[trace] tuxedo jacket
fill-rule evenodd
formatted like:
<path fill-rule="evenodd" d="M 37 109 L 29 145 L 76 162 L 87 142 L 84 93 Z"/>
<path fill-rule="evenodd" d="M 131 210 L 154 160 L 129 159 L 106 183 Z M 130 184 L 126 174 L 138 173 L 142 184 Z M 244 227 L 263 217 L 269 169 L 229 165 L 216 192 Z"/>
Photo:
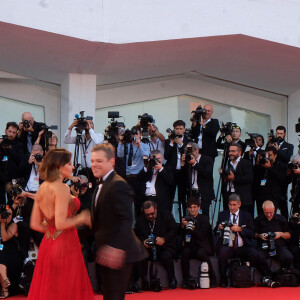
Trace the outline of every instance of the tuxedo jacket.
<path fill-rule="evenodd" d="M 240 195 L 241 199 L 242 205 L 252 205 L 253 203 L 252 194 L 253 172 L 253 167 L 251 162 L 247 160 L 241 158 L 238 164 L 234 173 L 235 175 L 233 183 L 235 191 L 235 193 Z M 227 193 L 227 185 L 228 181 L 224 182 L 223 181 L 222 189 L 225 194 Z"/>
<path fill-rule="evenodd" d="M 213 159 L 210 157 L 205 155 L 201 155 L 199 162 L 196 163 L 195 166 L 188 167 L 188 166 L 187 162 L 183 168 L 185 172 L 185 178 L 190 182 L 187 182 L 187 186 L 189 190 L 190 184 L 192 180 L 192 173 L 194 169 L 198 174 L 197 177 L 197 182 L 199 191 L 201 195 L 203 201 L 205 201 L 209 202 L 215 198 L 214 190 L 213 185 Z"/>
<path fill-rule="evenodd" d="M 174 143 L 172 147 L 170 144 L 170 139 L 167 139 L 165 142 L 165 148 L 164 157 L 167 162 L 166 161 L 166 165 L 172 167 L 170 168 L 176 169 L 177 161 L 177 143 Z M 179 152 L 184 155 L 184 151 L 186 147 L 189 142 L 192 142 L 192 140 L 185 136 L 184 136 L 183 140 L 183 144 L 182 147 L 178 148 Z"/>
<path fill-rule="evenodd" d="M 293 155 L 294 145 L 291 144 L 284 141 L 280 147 L 277 154 L 278 158 L 284 163 L 289 163 L 291 156 Z"/>
<path fill-rule="evenodd" d="M 239 212 L 239 217 L 238 226 L 242 227 L 243 226 L 242 232 L 239 232 L 239 234 L 242 239 L 244 243 L 244 246 L 251 246 L 251 241 L 255 236 L 255 230 L 253 217 L 249 213 L 244 211 L 240 209 Z M 224 222 L 225 221 L 230 221 L 230 213 L 229 209 L 224 211 L 220 212 L 218 216 L 218 220 L 215 228 L 215 232 L 218 228 L 220 223 Z M 218 250 L 221 246 L 223 242 L 223 237 L 218 238 L 217 246 Z"/>
<path fill-rule="evenodd" d="M 139 261 L 145 258 L 147 255 L 143 245 L 139 242 L 133 231 L 132 226 L 133 219 L 132 212 L 132 208 L 134 195 L 132 190 L 125 180 L 113 171 L 108 177 L 103 184 L 99 195 L 97 199 L 95 199 L 98 189 L 95 189 L 92 201 L 91 213 L 93 226 L 93 230 L 95 234 L 95 249 L 96 251 L 103 246 L 106 245 L 122 250 L 126 252 L 126 263 L 130 263 Z"/>
<path fill-rule="evenodd" d="M 175 221 L 173 216 L 170 212 L 166 211 L 159 211 L 158 209 L 155 225 L 153 231 L 153 235 L 158 237 L 162 237 L 165 239 L 165 243 L 161 247 L 169 250 L 174 256 L 177 254 L 176 247 L 176 235 L 178 231 L 178 227 Z M 147 239 L 151 233 L 150 225 L 144 214 L 137 219 L 134 230 L 137 236 L 140 240 L 142 242 Z"/>
<path fill-rule="evenodd" d="M 201 153 L 211 157 L 214 158 L 218 155 L 217 150 L 216 137 L 218 132 L 220 128 L 218 119 L 213 119 L 212 117 L 211 121 L 206 124 L 206 128 L 203 128 L 202 141 L 202 146 Z M 197 122 L 196 126 L 192 128 L 192 133 L 193 139 L 197 144 L 200 133 L 200 124 L 201 123 Z"/>
<path fill-rule="evenodd" d="M 165 165 L 162 171 L 157 173 L 157 176 L 155 184 L 156 195 L 157 199 L 158 209 L 161 210 L 159 209 L 166 210 L 164 209 L 170 210 L 171 203 L 172 201 L 171 196 L 171 192 L 173 184 L 174 175 L 173 171 L 170 167 L 166 166 Z M 146 173 L 144 170 L 144 168 L 140 171 L 139 176 L 140 180 L 141 178 L 141 183 L 143 183 L 143 193 L 145 196 L 146 186 L 146 182 L 149 181 L 151 182 L 153 174 L 153 168 L 149 167 Z"/>

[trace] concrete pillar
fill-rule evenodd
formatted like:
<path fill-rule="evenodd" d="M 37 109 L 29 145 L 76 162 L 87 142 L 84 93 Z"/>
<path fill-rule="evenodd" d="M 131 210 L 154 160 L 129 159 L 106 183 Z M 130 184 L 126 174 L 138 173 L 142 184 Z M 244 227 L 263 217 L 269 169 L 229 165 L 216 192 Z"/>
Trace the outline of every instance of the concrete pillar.
<path fill-rule="evenodd" d="M 61 146 L 73 152 L 74 148 L 74 145 L 65 145 L 63 142 L 64 136 L 67 129 L 73 121 L 75 117 L 75 114 L 79 114 L 80 111 L 85 111 L 84 116 L 90 116 L 95 117 L 96 99 L 96 75 L 90 74 L 68 74 L 61 86 L 61 99 L 60 108 L 61 114 L 60 116 L 61 124 L 60 128 L 61 132 Z"/>

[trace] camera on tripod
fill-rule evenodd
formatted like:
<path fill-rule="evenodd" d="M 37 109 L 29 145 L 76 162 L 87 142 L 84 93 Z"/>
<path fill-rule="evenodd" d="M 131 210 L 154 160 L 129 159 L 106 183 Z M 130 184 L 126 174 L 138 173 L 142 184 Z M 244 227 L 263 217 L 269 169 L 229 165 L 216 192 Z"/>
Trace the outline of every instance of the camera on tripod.
<path fill-rule="evenodd" d="M 149 123 L 155 124 L 155 121 L 152 115 L 147 114 L 149 113 L 145 113 L 142 115 L 138 115 L 138 117 L 140 120 L 140 124 L 142 136 L 141 141 L 145 143 L 148 143 L 149 141 Z"/>
<path fill-rule="evenodd" d="M 193 114 L 190 120 L 192 122 L 201 122 L 201 117 L 202 119 L 205 112 L 206 114 L 206 109 L 202 108 L 202 106 L 200 105 L 196 108 L 197 109 L 191 112 Z"/>
<path fill-rule="evenodd" d="M 86 111 L 80 111 L 78 116 L 78 114 L 75 115 L 75 119 L 77 120 L 77 124 L 75 125 L 75 129 L 77 133 L 81 133 L 82 131 L 86 129 L 87 125 L 87 121 L 89 120 L 93 120 L 93 117 L 91 116 L 86 116 L 85 118 L 84 113 Z"/>
<path fill-rule="evenodd" d="M 264 235 L 264 237 L 269 241 L 262 243 L 262 249 L 265 250 L 269 250 L 269 256 L 275 256 L 276 254 L 276 249 L 275 240 L 276 234 L 273 232 L 269 232 Z"/>

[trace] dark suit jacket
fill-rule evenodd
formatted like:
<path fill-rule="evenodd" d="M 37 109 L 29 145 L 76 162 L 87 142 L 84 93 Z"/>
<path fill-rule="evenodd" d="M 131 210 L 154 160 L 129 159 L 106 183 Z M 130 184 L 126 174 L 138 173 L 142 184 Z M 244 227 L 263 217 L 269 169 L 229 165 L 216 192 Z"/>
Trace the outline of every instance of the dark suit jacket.
<path fill-rule="evenodd" d="M 172 167 L 170 168 L 176 169 L 177 161 L 177 145 L 175 142 L 172 147 L 171 145 L 170 147 L 170 139 L 167 139 L 165 142 L 165 148 L 164 157 L 167 162 L 166 161 L 166 165 Z M 184 136 L 183 140 L 183 144 L 182 147 L 178 148 L 180 153 L 183 154 L 186 147 L 189 142 L 192 142 L 192 140 L 191 140 L 185 136 Z"/>
<path fill-rule="evenodd" d="M 252 192 L 253 172 L 253 168 L 251 162 L 247 160 L 243 159 L 240 159 L 240 160 L 235 171 L 235 177 L 233 183 L 235 189 L 235 193 L 240 195 L 241 199 L 242 205 L 253 205 Z M 222 188 L 224 193 L 227 193 L 227 182 L 224 182 Z"/>
<path fill-rule="evenodd" d="M 191 180 L 192 179 L 191 174 L 187 174 L 190 172 L 194 169 L 198 173 L 197 178 L 197 182 L 199 191 L 203 199 L 202 200 L 210 202 L 211 200 L 215 199 L 215 197 L 213 185 L 213 159 L 210 157 L 205 155 L 201 155 L 199 162 L 194 165 L 196 166 L 191 166 L 191 168 L 187 167 L 187 162 L 186 164 L 183 168 L 185 171 L 187 180 Z M 188 181 L 187 185 L 189 189 L 190 185 Z"/>
<path fill-rule="evenodd" d="M 291 144 L 284 141 L 280 147 L 277 155 L 280 160 L 284 163 L 288 163 L 289 162 L 291 157 L 293 154 L 294 146 Z"/>
<path fill-rule="evenodd" d="M 203 128 L 202 142 L 202 146 L 201 153 L 211 157 L 214 158 L 218 155 L 217 150 L 216 137 L 218 132 L 220 128 L 218 119 L 214 119 L 212 118 L 210 122 L 206 124 L 206 128 Z M 192 128 L 192 136 L 195 143 L 198 143 L 198 138 L 200 134 L 200 123 L 197 122 L 196 126 Z"/>
<path fill-rule="evenodd" d="M 205 215 L 201 214 L 198 214 L 196 218 L 195 227 L 193 231 L 191 233 L 191 243 L 185 243 L 184 241 L 184 246 L 188 247 L 192 246 L 193 247 L 197 246 L 195 247 L 203 248 L 209 256 L 214 254 L 214 248 L 212 230 L 211 226 L 209 222 L 209 217 Z M 182 229 L 184 238 L 187 233 L 186 228 Z"/>
<path fill-rule="evenodd" d="M 158 211 L 156 221 L 153 232 L 154 236 L 162 237 L 165 239 L 165 243 L 159 247 L 165 248 L 171 251 L 174 256 L 176 255 L 176 236 L 178 229 L 177 225 L 175 222 L 174 218 L 170 212 L 166 211 Z M 146 218 L 144 214 L 138 218 L 134 229 L 138 238 L 142 242 L 147 239 L 151 233 L 149 222 Z"/>
<path fill-rule="evenodd" d="M 155 184 L 156 195 L 157 199 L 158 209 L 161 210 L 169 210 L 172 206 L 171 191 L 173 184 L 173 180 L 174 176 L 173 171 L 170 167 L 166 166 L 164 166 L 163 170 L 160 172 L 158 172 Z M 143 188 L 144 189 L 143 193 L 145 196 L 146 186 L 146 182 L 149 181 L 151 182 L 153 173 L 153 168 L 149 167 L 146 173 L 143 168 L 140 172 L 139 177 L 144 185 Z"/>
<path fill-rule="evenodd" d="M 217 140 L 217 148 L 220 149 L 224 149 L 226 143 L 224 142 L 222 142 L 223 138 L 223 137 L 219 136 L 219 138 Z M 243 154 L 244 153 L 247 146 L 243 141 L 239 140 L 237 143 L 241 145 L 242 149 L 242 156 Z M 231 143 L 227 144 L 229 145 L 233 144 Z"/>
<path fill-rule="evenodd" d="M 147 255 L 143 245 L 138 240 L 133 231 L 132 226 L 133 219 L 132 214 L 132 207 L 134 195 L 132 190 L 125 180 L 113 171 L 108 177 L 103 184 L 95 208 L 95 196 L 98 190 L 96 188 L 93 196 L 91 212 L 93 225 L 93 229 L 95 233 L 95 247 L 96 251 L 104 245 L 108 245 L 114 248 L 120 249 L 126 251 L 126 263 L 131 263 L 144 259 Z"/>
<path fill-rule="evenodd" d="M 242 231 L 243 232 L 239 232 L 239 234 L 244 242 L 244 246 L 251 246 L 251 241 L 255 236 L 254 222 L 252 216 L 248 212 L 242 211 L 240 208 L 239 213 L 239 220 L 238 225 L 242 227 L 244 224 L 245 226 Z M 220 223 L 225 221 L 229 221 L 230 219 L 230 210 L 219 212 L 218 219 L 215 229 L 216 231 L 218 228 Z M 219 249 L 223 242 L 223 237 L 220 237 L 217 243 L 217 249 Z"/>

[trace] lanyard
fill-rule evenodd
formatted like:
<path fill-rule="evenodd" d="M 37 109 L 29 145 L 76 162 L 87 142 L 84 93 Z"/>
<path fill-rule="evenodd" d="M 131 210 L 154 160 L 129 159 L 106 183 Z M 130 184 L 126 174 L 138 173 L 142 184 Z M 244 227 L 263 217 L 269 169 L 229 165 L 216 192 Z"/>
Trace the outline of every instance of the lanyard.
<path fill-rule="evenodd" d="M 155 147 L 152 141 L 149 141 L 149 146 L 151 149 L 151 151 L 155 150 Z M 156 150 L 158 150 L 159 144 L 159 139 L 156 145 Z"/>
<path fill-rule="evenodd" d="M 154 230 L 155 225 L 155 221 L 154 220 L 153 223 L 151 222 L 150 221 L 149 223 L 150 231 L 152 235 Z M 151 223 L 152 223 L 152 226 L 151 224 Z"/>

